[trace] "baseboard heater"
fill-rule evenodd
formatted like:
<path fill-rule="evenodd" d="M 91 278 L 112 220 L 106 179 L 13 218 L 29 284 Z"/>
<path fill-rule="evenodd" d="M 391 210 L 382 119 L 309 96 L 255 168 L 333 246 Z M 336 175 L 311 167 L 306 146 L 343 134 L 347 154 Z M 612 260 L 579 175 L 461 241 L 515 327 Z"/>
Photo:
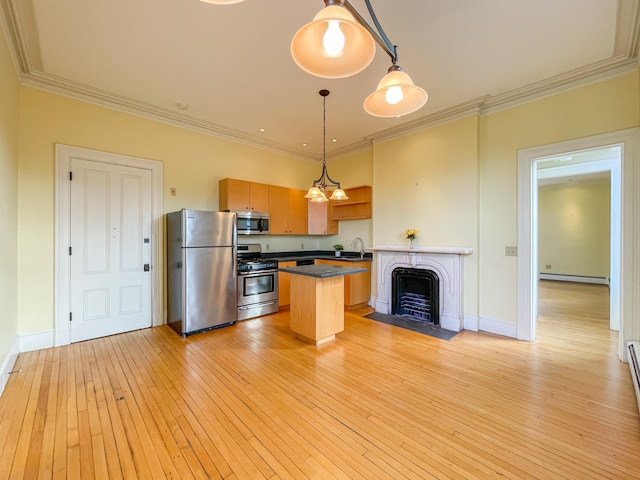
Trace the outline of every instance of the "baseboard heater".
<path fill-rule="evenodd" d="M 636 341 L 632 341 L 627 343 L 629 365 L 632 379 L 637 399 L 639 412 L 640 412 L 640 346 L 640 342 Z"/>
<path fill-rule="evenodd" d="M 547 273 L 540 272 L 539 277 L 542 280 L 548 280 L 569 282 L 586 283 L 595 284 L 610 285 L 610 278 L 606 277 L 600 277 L 584 276 L 567 274 Z"/>

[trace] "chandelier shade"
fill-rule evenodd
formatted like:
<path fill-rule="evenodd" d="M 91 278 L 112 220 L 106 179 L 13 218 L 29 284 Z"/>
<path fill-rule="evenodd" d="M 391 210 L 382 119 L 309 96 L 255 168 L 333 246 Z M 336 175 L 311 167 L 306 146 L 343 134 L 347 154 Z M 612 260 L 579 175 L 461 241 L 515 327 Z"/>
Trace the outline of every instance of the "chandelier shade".
<path fill-rule="evenodd" d="M 375 42 L 370 33 L 356 21 L 352 14 L 339 2 L 325 0 L 326 6 L 314 17 L 313 21 L 299 29 L 292 39 L 290 50 L 295 63 L 303 70 L 313 75 L 324 78 L 342 78 L 356 74 L 365 69 L 372 61 L 375 55 Z"/>
<path fill-rule="evenodd" d="M 364 103 L 364 108 L 369 114 L 379 117 L 397 117 L 411 113 L 419 109 L 426 104 L 428 97 L 427 92 L 423 89 L 415 85 L 409 76 L 398 65 L 393 65 L 379 83 L 376 91 L 369 95 Z"/>

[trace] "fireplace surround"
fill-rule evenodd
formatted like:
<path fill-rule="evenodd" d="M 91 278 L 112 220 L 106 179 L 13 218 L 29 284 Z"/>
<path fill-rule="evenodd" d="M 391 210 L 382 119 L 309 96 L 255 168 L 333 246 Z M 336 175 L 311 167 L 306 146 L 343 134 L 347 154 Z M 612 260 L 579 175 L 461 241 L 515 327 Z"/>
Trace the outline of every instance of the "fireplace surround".
<path fill-rule="evenodd" d="M 473 249 L 469 247 L 416 247 L 385 245 L 380 245 L 372 248 L 376 255 L 377 283 L 377 296 L 372 298 L 373 306 L 378 313 L 391 314 L 393 305 L 392 278 L 393 271 L 397 268 L 416 269 L 422 269 L 434 272 L 438 279 L 438 299 L 439 321 L 442 328 L 458 332 L 464 329 L 463 292 L 463 270 L 462 255 L 472 254 Z"/>

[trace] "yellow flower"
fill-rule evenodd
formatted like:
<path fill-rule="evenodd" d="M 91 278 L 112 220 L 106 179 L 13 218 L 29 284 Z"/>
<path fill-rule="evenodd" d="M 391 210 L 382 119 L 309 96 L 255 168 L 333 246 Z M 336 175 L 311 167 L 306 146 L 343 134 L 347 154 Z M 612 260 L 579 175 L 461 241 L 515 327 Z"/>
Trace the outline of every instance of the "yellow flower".
<path fill-rule="evenodd" d="M 405 238 L 412 240 L 413 240 L 418 237 L 419 232 L 415 229 L 407 229 L 405 232 Z"/>

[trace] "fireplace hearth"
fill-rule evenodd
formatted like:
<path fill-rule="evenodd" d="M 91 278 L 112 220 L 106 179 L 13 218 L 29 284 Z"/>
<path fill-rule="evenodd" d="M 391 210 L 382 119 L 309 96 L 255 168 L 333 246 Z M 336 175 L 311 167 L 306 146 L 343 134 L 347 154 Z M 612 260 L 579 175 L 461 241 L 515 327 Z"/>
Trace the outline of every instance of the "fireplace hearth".
<path fill-rule="evenodd" d="M 392 305 L 391 314 L 401 316 L 416 321 L 439 326 L 439 278 L 435 272 L 425 269 L 403 268 L 395 268 L 392 273 Z"/>

